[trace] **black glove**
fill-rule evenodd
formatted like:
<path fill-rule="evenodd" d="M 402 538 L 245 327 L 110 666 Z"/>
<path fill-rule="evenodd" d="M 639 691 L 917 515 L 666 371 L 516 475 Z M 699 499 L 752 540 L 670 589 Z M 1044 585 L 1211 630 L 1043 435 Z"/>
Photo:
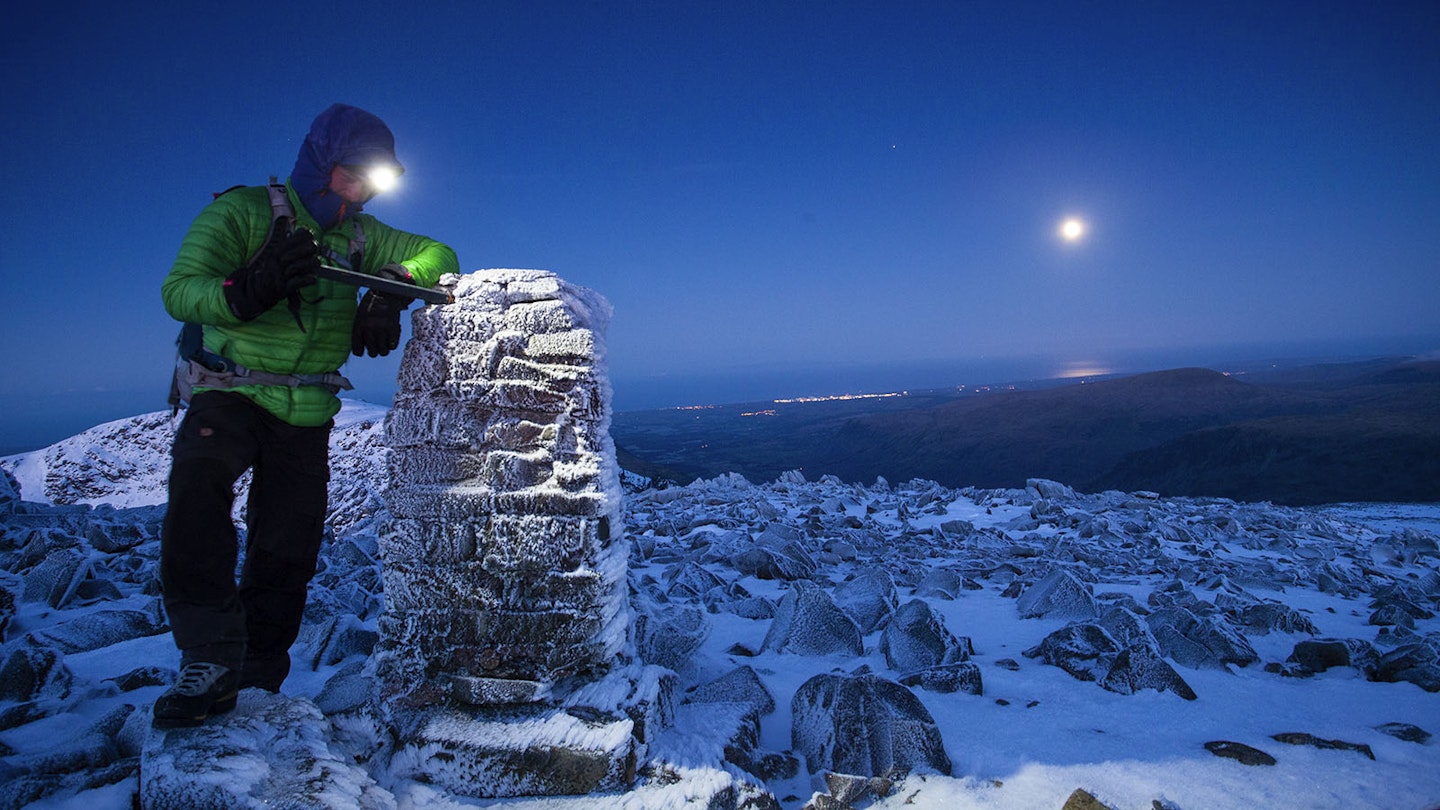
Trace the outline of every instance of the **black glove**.
<path fill-rule="evenodd" d="M 296 294 L 299 289 L 316 283 L 316 273 L 320 266 L 318 247 L 312 234 L 307 229 L 299 228 L 283 240 L 273 239 L 253 261 L 230 274 L 224 284 L 224 295 L 233 314 L 242 321 L 251 321 L 280 302 Z"/>
<path fill-rule="evenodd" d="M 414 299 L 410 297 L 375 292 L 371 289 L 361 298 L 356 314 L 352 331 L 352 353 L 356 356 L 364 356 L 367 352 L 370 357 L 384 356 L 398 347 L 401 334 L 400 313 L 404 311 Z M 413 279 L 405 268 L 398 264 L 389 264 L 378 270 L 378 276 L 413 284 Z"/>

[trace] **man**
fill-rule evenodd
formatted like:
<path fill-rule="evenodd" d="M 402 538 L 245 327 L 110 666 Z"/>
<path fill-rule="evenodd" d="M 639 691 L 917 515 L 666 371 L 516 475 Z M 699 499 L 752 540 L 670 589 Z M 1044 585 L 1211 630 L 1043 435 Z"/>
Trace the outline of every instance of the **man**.
<path fill-rule="evenodd" d="M 288 649 L 298 635 L 309 582 L 315 571 L 327 504 L 329 434 L 340 405 L 336 392 L 349 385 L 337 371 L 350 354 L 386 355 L 399 345 L 400 315 L 411 299 L 367 291 L 357 307 L 355 289 L 315 276 L 321 262 L 428 287 L 459 268 L 453 249 L 429 238 L 389 228 L 360 209 L 377 193 L 382 175 L 397 176 L 403 170 L 394 153 L 392 132 L 376 115 L 337 103 L 315 118 L 284 191 L 293 215 L 293 229 L 279 219 L 266 186 L 238 188 L 218 196 L 195 220 L 161 289 L 166 310 L 179 321 L 203 324 L 204 352 L 192 363 L 194 390 L 173 446 L 168 510 L 162 530 L 161 585 L 174 639 L 181 654 L 180 680 L 155 703 L 153 721 L 157 727 L 189 726 L 234 708 L 239 689 L 254 686 L 277 692 L 290 669 Z M 246 556 L 238 587 L 234 576 L 239 541 L 231 517 L 235 483 L 247 469 L 254 471 L 247 502 Z"/>

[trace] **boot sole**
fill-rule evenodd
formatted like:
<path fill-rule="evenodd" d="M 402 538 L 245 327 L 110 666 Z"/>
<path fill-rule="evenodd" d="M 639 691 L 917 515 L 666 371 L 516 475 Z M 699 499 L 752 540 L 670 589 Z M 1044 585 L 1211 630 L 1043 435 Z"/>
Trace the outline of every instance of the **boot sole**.
<path fill-rule="evenodd" d="M 197 727 L 203 724 L 208 717 L 226 714 L 233 710 L 237 704 L 238 692 L 221 698 L 213 702 L 204 714 L 177 717 L 171 716 L 152 716 L 152 727 L 158 729 L 188 728 Z"/>

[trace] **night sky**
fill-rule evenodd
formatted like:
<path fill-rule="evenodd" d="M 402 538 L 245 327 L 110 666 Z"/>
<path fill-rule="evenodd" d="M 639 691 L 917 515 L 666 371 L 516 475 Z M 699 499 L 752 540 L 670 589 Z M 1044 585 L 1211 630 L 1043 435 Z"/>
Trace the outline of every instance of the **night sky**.
<path fill-rule="evenodd" d="M 1117 368 L 1121 356 L 1295 346 L 1297 351 L 1429 353 L 1440 343 L 1440 2 L 728 2 L 28 3 L 8 12 L 1 41 L 5 196 L 0 238 L 0 450 L 51 441 L 93 424 L 163 407 L 176 328 L 158 294 L 187 226 L 216 190 L 287 175 L 313 116 L 337 100 L 369 109 L 391 125 L 406 172 L 400 188 L 366 206 L 386 223 L 452 244 L 463 268 L 542 267 L 607 296 L 617 310 L 608 340 L 618 408 L 689 404 L 685 380 L 723 381 L 831 369 L 837 386 L 851 367 L 1042 358 L 1058 373 Z M 399 355 L 346 365 L 365 399 L 388 403 Z M 1060 231 L 1069 216 L 1085 224 L 1073 242 Z"/>

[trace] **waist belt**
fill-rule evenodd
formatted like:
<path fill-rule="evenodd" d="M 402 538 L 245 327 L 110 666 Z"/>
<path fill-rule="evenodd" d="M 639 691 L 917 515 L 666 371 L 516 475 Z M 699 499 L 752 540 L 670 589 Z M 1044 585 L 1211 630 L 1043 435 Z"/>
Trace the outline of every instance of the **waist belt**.
<path fill-rule="evenodd" d="M 212 366 L 195 359 L 180 359 L 177 363 L 177 381 L 183 381 L 181 388 L 181 399 L 188 402 L 190 390 L 195 388 L 226 389 L 252 385 L 271 385 L 295 388 L 302 386 L 318 386 L 328 389 L 333 395 L 342 390 L 353 390 L 353 385 L 347 378 L 337 372 L 329 372 L 313 374 L 280 374 L 250 369 L 215 355 L 207 354 L 207 359 L 215 358 L 221 362 Z"/>

